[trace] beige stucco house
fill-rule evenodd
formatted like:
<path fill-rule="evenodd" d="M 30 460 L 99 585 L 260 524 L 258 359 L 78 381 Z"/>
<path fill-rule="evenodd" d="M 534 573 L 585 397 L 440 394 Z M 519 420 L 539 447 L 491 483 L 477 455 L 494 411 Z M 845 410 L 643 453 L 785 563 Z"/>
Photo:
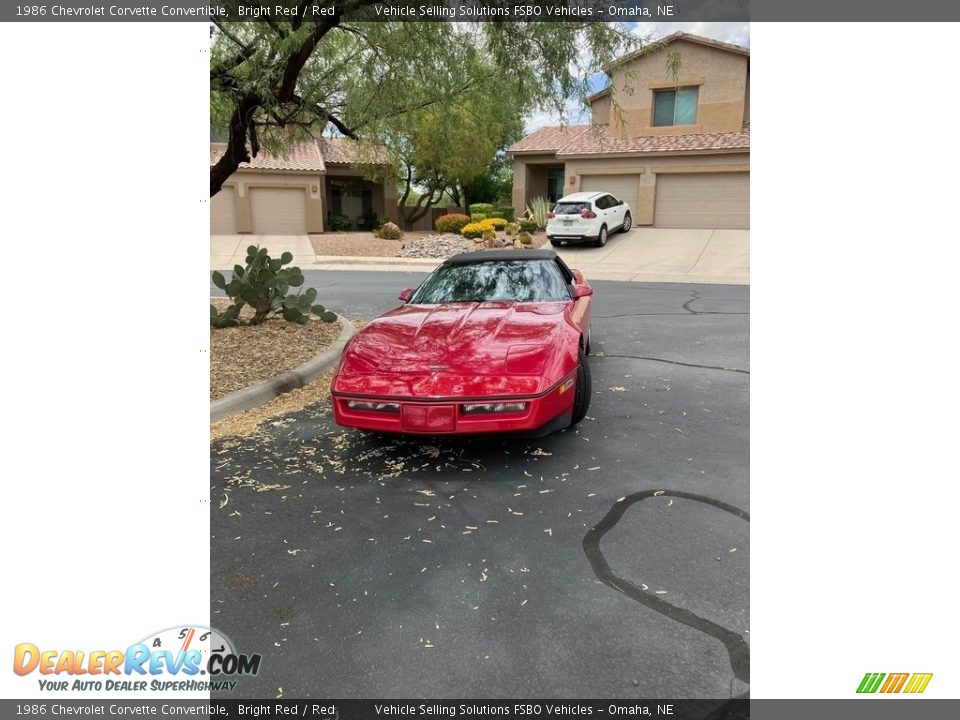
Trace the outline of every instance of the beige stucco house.
<path fill-rule="evenodd" d="M 317 137 L 294 145 L 286 155 L 274 155 L 261 150 L 251 163 L 244 163 L 226 182 L 220 192 L 211 198 L 211 235 L 246 233 L 265 235 L 299 235 L 324 232 L 332 215 L 345 216 L 353 228 L 363 228 L 366 220 L 372 213 L 385 214 L 395 219 L 397 214 L 396 190 L 391 183 L 382 184 L 368 181 L 351 163 L 357 155 L 353 141 L 341 138 Z M 222 155 L 226 146 L 222 143 L 210 143 L 211 167 Z"/>
<path fill-rule="evenodd" d="M 521 210 L 536 196 L 553 200 L 575 191 L 607 191 L 627 201 L 633 210 L 633 225 L 681 228 L 749 228 L 749 49 L 686 33 L 678 32 L 639 52 L 627 55 L 606 68 L 609 86 L 589 97 L 591 124 L 541 128 L 509 148 L 514 163 L 513 205 Z M 680 57 L 678 77 L 674 78 L 667 65 L 668 57 Z"/>

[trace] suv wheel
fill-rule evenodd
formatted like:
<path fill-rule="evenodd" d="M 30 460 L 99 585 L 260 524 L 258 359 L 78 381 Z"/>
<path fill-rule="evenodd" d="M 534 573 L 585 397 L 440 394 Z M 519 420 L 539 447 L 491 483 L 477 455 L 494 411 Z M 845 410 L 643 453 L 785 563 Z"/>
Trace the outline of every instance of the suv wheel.
<path fill-rule="evenodd" d="M 608 231 L 606 225 L 603 225 L 600 230 L 598 237 L 594 244 L 598 247 L 603 247 L 606 245 L 608 237 Z"/>
<path fill-rule="evenodd" d="M 625 215 L 623 224 L 621 229 L 623 233 L 627 232 L 631 229 L 632 225 L 632 219 L 629 212 Z"/>

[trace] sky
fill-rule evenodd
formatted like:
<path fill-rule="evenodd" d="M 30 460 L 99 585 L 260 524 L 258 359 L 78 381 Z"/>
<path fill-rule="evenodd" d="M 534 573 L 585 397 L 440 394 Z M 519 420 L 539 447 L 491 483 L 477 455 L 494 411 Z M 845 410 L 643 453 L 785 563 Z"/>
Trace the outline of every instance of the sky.
<path fill-rule="evenodd" d="M 686 32 L 746 47 L 750 47 L 750 22 L 651 22 L 629 24 L 634 32 L 644 37 L 649 36 L 654 40 L 678 31 Z M 589 122 L 589 112 L 577 97 L 567 98 L 562 116 L 552 111 L 535 111 L 526 118 L 525 131 L 529 133 L 548 125 L 558 125 L 564 123 L 574 124 Z M 604 73 L 598 73 L 590 78 L 591 92 L 595 92 L 605 86 L 606 80 Z"/>

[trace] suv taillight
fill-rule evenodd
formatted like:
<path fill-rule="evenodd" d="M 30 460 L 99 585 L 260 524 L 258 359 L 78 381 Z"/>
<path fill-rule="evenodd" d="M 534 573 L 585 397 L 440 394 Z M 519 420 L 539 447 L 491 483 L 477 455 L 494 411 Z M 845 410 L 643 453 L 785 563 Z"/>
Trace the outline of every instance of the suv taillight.
<path fill-rule="evenodd" d="M 598 216 L 591 210 L 585 210 L 581 213 L 581 217 L 585 219 L 593 219 Z"/>
<path fill-rule="evenodd" d="M 548 213 L 548 219 L 553 219 L 556 217 L 554 211 L 553 213 L 552 211 Z"/>

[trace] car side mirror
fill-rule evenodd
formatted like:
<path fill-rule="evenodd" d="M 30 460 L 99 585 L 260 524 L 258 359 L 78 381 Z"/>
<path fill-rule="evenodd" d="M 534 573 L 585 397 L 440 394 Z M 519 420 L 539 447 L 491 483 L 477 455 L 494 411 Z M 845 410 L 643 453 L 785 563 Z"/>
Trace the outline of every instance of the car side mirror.
<path fill-rule="evenodd" d="M 414 293 L 414 289 L 410 288 L 406 288 L 401 291 L 399 295 L 399 299 L 404 302 L 408 302 Z"/>
<path fill-rule="evenodd" d="M 622 200 L 618 200 L 617 204 L 618 206 L 622 206 L 624 203 L 624 201 Z"/>
<path fill-rule="evenodd" d="M 577 299 L 590 296 L 593 294 L 593 289 L 590 285 L 586 284 L 575 284 L 573 287 L 573 298 Z"/>

